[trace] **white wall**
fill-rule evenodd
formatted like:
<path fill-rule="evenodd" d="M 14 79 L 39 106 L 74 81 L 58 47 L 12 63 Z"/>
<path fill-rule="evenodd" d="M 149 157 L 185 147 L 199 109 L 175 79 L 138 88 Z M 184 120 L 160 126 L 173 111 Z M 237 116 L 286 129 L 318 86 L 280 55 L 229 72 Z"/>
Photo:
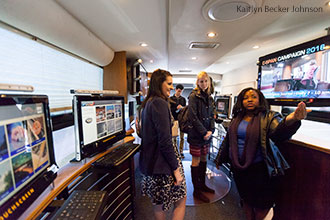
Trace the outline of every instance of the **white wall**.
<path fill-rule="evenodd" d="M 235 70 L 224 74 L 223 75 L 220 88 L 220 94 L 224 95 L 228 95 L 231 94 L 234 96 L 238 95 L 239 92 L 243 89 L 247 87 L 252 87 L 256 88 L 257 86 L 258 69 L 257 65 L 254 63 Z M 219 91 L 218 88 L 217 91 Z"/>

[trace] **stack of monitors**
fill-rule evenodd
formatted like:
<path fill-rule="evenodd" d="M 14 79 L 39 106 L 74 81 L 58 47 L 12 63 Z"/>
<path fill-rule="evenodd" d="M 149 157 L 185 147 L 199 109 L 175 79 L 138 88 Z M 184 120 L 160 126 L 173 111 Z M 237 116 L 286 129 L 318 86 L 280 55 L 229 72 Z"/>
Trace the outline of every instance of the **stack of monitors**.
<path fill-rule="evenodd" d="M 73 101 L 74 119 L 76 143 L 76 151 L 75 160 L 79 161 L 84 158 L 88 157 L 105 150 L 111 146 L 115 142 L 125 137 L 125 126 L 124 103 L 124 97 L 120 96 L 75 95 Z"/>

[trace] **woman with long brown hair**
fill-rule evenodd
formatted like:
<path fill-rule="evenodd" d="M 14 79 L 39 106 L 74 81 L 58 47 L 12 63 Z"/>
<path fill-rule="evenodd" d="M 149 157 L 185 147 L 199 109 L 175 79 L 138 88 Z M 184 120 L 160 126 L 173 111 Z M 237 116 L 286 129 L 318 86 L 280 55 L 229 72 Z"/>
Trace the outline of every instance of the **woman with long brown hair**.
<path fill-rule="evenodd" d="M 173 88 L 172 76 L 168 71 L 157 69 L 152 74 L 147 96 L 141 106 L 143 108 L 142 113 L 142 117 L 141 136 L 142 140 L 139 163 L 143 178 L 141 184 L 142 194 L 149 196 L 152 202 L 155 216 L 156 219 L 166 219 L 165 211 L 169 210 L 172 205 L 174 205 L 172 219 L 180 220 L 184 218 L 185 211 L 186 191 L 186 186 L 183 168 L 177 148 L 173 145 L 171 132 L 172 124 L 172 118 L 169 106 L 168 99 Z"/>

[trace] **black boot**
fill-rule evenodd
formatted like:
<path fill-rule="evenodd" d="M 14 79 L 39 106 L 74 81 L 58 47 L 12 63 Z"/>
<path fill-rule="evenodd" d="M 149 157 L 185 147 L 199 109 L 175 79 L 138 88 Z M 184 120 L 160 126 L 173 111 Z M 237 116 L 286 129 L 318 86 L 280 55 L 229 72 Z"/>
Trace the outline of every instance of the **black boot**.
<path fill-rule="evenodd" d="M 215 193 L 215 191 L 207 186 L 206 187 L 205 180 L 205 176 L 207 164 L 206 162 L 202 162 L 202 160 L 199 164 L 199 176 L 200 186 L 201 191 L 211 193 Z"/>
<path fill-rule="evenodd" d="M 200 186 L 200 180 L 199 182 L 198 177 L 199 167 L 195 167 L 191 166 L 191 173 L 192 181 L 194 188 L 193 196 L 197 199 L 202 201 L 206 203 L 209 203 L 210 201 L 202 192 Z"/>

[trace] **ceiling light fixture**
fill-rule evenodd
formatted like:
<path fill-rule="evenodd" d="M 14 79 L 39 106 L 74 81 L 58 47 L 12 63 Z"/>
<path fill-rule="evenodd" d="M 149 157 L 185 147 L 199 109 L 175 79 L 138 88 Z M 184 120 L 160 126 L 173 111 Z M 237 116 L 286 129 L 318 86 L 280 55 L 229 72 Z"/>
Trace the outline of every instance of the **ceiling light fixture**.
<path fill-rule="evenodd" d="M 150 63 L 154 63 L 154 61 L 152 60 L 150 60 Z"/>
<path fill-rule="evenodd" d="M 143 62 L 142 59 L 138 59 L 137 61 L 138 63 L 142 63 Z"/>
<path fill-rule="evenodd" d="M 226 62 L 226 64 L 230 64 L 230 62 Z"/>
<path fill-rule="evenodd" d="M 259 47 L 260 46 L 257 45 L 253 46 L 253 49 L 259 49 Z"/>
<path fill-rule="evenodd" d="M 210 32 L 206 34 L 208 35 L 207 36 L 210 38 L 214 38 L 217 34 L 214 32 Z"/>
<path fill-rule="evenodd" d="M 139 44 L 141 45 L 139 46 L 146 47 L 148 46 L 148 44 L 143 42 Z"/>
<path fill-rule="evenodd" d="M 256 8 L 262 5 L 263 0 L 235 0 L 237 1 L 229 0 L 208 0 L 204 5 L 202 9 L 202 13 L 205 19 L 206 19 L 213 22 L 229 22 L 238 20 L 250 15 L 251 14 L 253 14 L 253 10 L 238 10 L 238 8 L 247 9 Z"/>
<path fill-rule="evenodd" d="M 197 60 L 197 57 L 193 57 L 190 59 L 194 60 Z"/>

